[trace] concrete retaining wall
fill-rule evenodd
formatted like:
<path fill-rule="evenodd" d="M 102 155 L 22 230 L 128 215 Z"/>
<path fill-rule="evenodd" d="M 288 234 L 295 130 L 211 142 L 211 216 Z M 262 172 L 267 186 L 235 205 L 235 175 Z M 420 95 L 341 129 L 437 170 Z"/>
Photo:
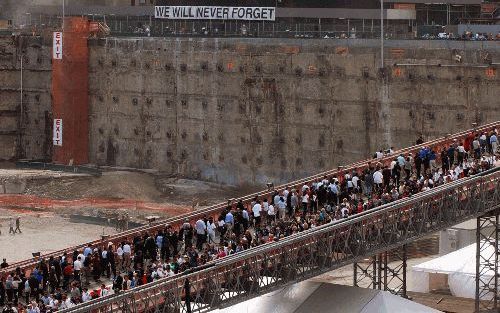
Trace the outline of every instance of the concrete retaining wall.
<path fill-rule="evenodd" d="M 50 88 L 51 84 L 51 59 L 50 49 L 41 38 L 27 37 L 12 37 L 0 37 L 0 160 L 11 160 L 21 158 L 45 159 L 51 156 L 51 129 L 52 125 Z M 21 57 L 23 61 L 23 89 L 21 102 Z"/>
<path fill-rule="evenodd" d="M 473 122 L 484 123 L 500 119 L 500 87 L 498 65 L 487 65 L 500 62 L 500 48 L 497 42 L 433 41 L 386 41 L 385 70 L 380 72 L 379 40 L 333 40 L 174 38 L 110 38 L 90 40 L 89 68 L 90 134 L 90 161 L 95 164 L 141 168 L 148 168 L 231 184 L 281 182 L 345 164 L 370 156 L 376 149 L 407 146 L 414 143 L 420 133 L 428 139 L 470 127 Z M 51 103 L 50 40 L 20 38 L 18 42 L 9 37 L 0 40 L 0 159 L 31 158 L 46 158 L 51 156 Z M 19 96 L 19 67 L 21 54 L 25 54 L 24 102 L 22 120 Z"/>
<path fill-rule="evenodd" d="M 385 54 L 386 74 L 379 72 L 379 42 L 375 40 L 313 40 L 168 38 L 134 39 L 110 39 L 91 42 L 90 65 L 91 145 L 91 161 L 100 164 L 161 169 L 167 172 L 234 184 L 286 181 L 367 157 L 377 149 L 393 146 L 402 147 L 412 144 L 420 133 L 429 138 L 469 128 L 472 122 L 483 123 L 500 119 L 500 93 L 498 73 L 489 78 L 483 65 L 499 58 L 500 50 L 495 42 L 420 41 L 388 41 Z M 462 57 L 461 64 L 453 60 L 456 54 Z M 395 64 L 421 64 L 417 66 L 400 65 L 395 68 Z"/>

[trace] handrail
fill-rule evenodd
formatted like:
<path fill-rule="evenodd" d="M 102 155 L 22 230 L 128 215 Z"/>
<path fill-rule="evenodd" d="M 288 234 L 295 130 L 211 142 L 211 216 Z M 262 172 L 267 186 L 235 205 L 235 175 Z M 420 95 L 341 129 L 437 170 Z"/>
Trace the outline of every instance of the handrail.
<path fill-rule="evenodd" d="M 241 266 L 241 262 L 249 263 L 267 257 L 272 258 L 284 252 L 305 247 L 322 239 L 335 232 L 339 235 L 342 231 L 351 230 L 354 225 L 361 225 L 366 228 L 370 225 L 365 222 L 374 221 L 373 217 L 382 216 L 396 216 L 400 210 L 424 210 L 417 207 L 423 203 L 432 203 L 440 199 L 458 202 L 460 192 L 470 191 L 479 186 L 481 190 L 474 194 L 470 194 L 469 201 L 477 200 L 479 196 L 484 200 L 484 195 L 492 190 L 497 193 L 491 196 L 490 203 L 481 202 L 482 208 L 477 207 L 478 205 L 468 207 L 458 207 L 456 211 L 463 212 L 463 216 L 458 217 L 458 221 L 483 214 L 500 207 L 500 167 L 468 178 L 464 178 L 446 185 L 440 186 L 408 198 L 402 199 L 337 222 L 324 225 L 284 239 L 274 243 L 264 245 L 218 260 L 211 266 L 193 273 L 166 278 L 108 298 L 99 298 L 71 309 L 60 311 L 64 312 L 97 312 L 96 309 L 126 298 L 135 297 L 166 285 L 173 285 L 182 286 L 186 280 L 198 281 L 200 277 L 218 277 L 217 273 L 228 272 Z M 457 220 L 447 221 L 444 217 L 441 225 L 430 227 L 427 232 L 420 233 L 417 237 L 402 237 L 400 241 L 395 241 L 392 245 L 402 245 L 426 234 L 431 231 L 435 231 L 447 226 L 451 223 L 457 222 Z M 487 189 L 487 183 L 497 184 L 491 189 Z M 353 259 L 348 259 L 347 262 L 353 262 Z M 384 246 L 377 249 L 384 249 Z M 423 217 L 423 212 L 416 212 L 422 214 Z"/>
<path fill-rule="evenodd" d="M 338 176 L 340 180 L 343 179 L 342 175 L 349 172 L 362 170 L 368 166 L 373 162 L 378 162 L 387 163 L 393 160 L 396 155 L 402 154 L 413 153 L 426 146 L 434 148 L 451 143 L 454 140 L 462 140 L 472 132 L 479 132 L 490 131 L 500 126 L 500 121 L 496 121 L 485 125 L 457 133 L 451 136 L 442 137 L 417 145 L 401 149 L 381 159 L 369 159 L 353 163 L 346 168 L 326 171 L 321 173 L 297 180 L 287 184 L 283 184 L 275 188 L 275 190 L 281 191 L 288 187 L 301 187 L 302 184 L 312 182 L 325 176 L 330 177 Z M 89 245 L 93 246 L 104 245 L 108 242 L 118 243 L 122 241 L 130 240 L 135 235 L 153 231 L 157 231 L 166 224 L 182 224 L 185 219 L 194 219 L 209 215 L 214 216 L 221 213 L 226 207 L 227 203 L 220 203 L 200 210 L 184 214 L 156 222 L 149 225 L 143 226 L 113 235 L 106 239 L 106 243 L 101 240 L 96 240 L 75 246 L 42 255 L 43 258 L 55 257 L 60 256 L 64 253 L 72 253 L 72 251 L 82 249 Z M 0 271 L 0 276 L 14 270 L 18 267 L 25 271 L 30 269 L 37 265 L 37 261 L 33 259 L 29 259 L 23 261 L 17 262 Z M 235 199 L 235 201 L 241 200 L 247 204 L 256 196 L 270 196 L 273 191 L 264 190 L 262 191 L 248 195 Z"/>

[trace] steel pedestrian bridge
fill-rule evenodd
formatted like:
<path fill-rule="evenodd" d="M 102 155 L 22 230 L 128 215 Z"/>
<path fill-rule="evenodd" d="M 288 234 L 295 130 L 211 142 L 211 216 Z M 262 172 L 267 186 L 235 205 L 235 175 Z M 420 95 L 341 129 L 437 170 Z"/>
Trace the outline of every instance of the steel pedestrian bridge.
<path fill-rule="evenodd" d="M 321 274 L 374 256 L 374 269 L 378 259 L 379 268 L 371 273 L 355 264 L 355 284 L 362 276 L 370 278 L 374 288 L 390 290 L 387 281 L 387 272 L 403 276 L 401 288 L 391 291 L 405 295 L 405 275 L 406 265 L 405 244 L 472 218 L 478 218 L 478 226 L 482 220 L 492 222 L 497 230 L 492 238 L 486 242 L 498 248 L 500 230 L 498 214 L 500 210 L 500 171 L 494 169 L 469 178 L 465 178 L 353 216 L 347 219 L 308 230 L 276 242 L 266 244 L 208 263 L 192 272 L 186 272 L 145 285 L 119 294 L 93 300 L 62 312 L 203 312 L 237 303 Z M 89 245 L 93 247 L 130 240 L 136 235 L 163 229 L 166 223 L 179 227 L 186 219 L 195 220 L 206 215 L 216 217 L 226 206 L 222 204 L 115 235 L 109 238 L 55 252 L 43 257 L 58 256 Z M 439 150 L 450 145 L 455 140 L 463 140 L 472 132 L 490 131 L 500 126 L 500 121 L 398 151 L 378 161 L 387 164 L 394 160 L 394 155 L 414 153 L 424 145 Z M 478 279 L 476 294 L 484 300 L 492 293 L 498 295 L 498 279 L 483 281 L 480 276 L 487 269 L 498 271 L 498 260 L 492 262 L 485 256 L 481 262 L 481 250 L 478 244 Z M 342 179 L 345 173 L 355 171 L 359 172 L 368 167 L 373 160 L 366 160 L 346 167 L 326 172 L 281 186 L 276 189 L 301 187 L 305 183 L 328 176 Z M 387 267 L 387 253 L 383 268 L 381 256 L 386 252 L 398 248 L 401 252 L 403 265 L 397 272 Z M 7 271 L 20 267 L 27 272 L 36 265 L 36 260 L 27 260 L 10 266 Z M 241 198 L 245 202 L 251 201 L 256 195 L 270 196 L 271 190 Z M 497 295 L 487 300 L 485 306 L 497 308 Z M 477 306 L 483 305 L 485 301 L 477 301 Z"/>

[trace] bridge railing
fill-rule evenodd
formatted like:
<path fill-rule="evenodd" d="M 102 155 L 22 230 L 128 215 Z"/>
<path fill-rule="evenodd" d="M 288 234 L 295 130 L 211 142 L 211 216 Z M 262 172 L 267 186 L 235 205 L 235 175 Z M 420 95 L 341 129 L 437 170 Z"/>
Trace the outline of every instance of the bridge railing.
<path fill-rule="evenodd" d="M 177 276 L 165 279 L 116 295 L 95 300 L 62 312 L 146 312 L 156 310 L 164 312 L 204 312 L 220 307 L 224 307 L 275 290 L 288 284 L 304 280 L 360 260 L 380 252 L 390 250 L 442 229 L 500 208 L 500 172 L 497 168 L 491 171 L 435 188 L 417 195 L 394 202 L 362 213 L 341 221 L 308 230 L 275 243 L 268 244 L 215 261 L 206 268 L 191 274 Z"/>
<path fill-rule="evenodd" d="M 246 206 L 257 196 L 270 198 L 274 190 L 282 191 L 287 187 L 300 189 L 304 183 L 310 183 L 325 177 L 331 178 L 335 177 L 342 181 L 346 173 L 351 173 L 354 171 L 360 173 L 374 162 L 380 162 L 387 165 L 399 154 L 413 154 L 425 146 L 429 146 L 437 152 L 448 146 L 455 141 L 463 141 L 472 132 L 486 132 L 500 127 L 500 121 L 492 123 L 426 142 L 420 145 L 413 146 L 396 151 L 392 154 L 380 159 L 369 159 L 351 164 L 346 167 L 341 167 L 288 183 L 278 186 L 273 190 L 265 190 L 235 199 L 234 201 L 242 200 Z M 227 203 L 221 203 L 216 205 L 181 215 L 156 222 L 149 225 L 140 227 L 116 234 L 104 239 L 89 242 L 46 254 L 40 256 L 46 259 L 50 257 L 57 257 L 67 253 L 69 257 L 74 250 L 81 250 L 87 246 L 97 247 L 100 246 L 104 249 L 110 242 L 116 245 L 125 241 L 132 242 L 134 237 L 146 233 L 156 232 L 164 229 L 165 225 L 169 224 L 175 228 L 180 227 L 186 219 L 194 221 L 205 216 L 211 216 L 216 220 L 223 210 L 227 207 Z M 13 271 L 18 267 L 28 274 L 39 262 L 34 259 L 23 260 L 23 261 L 10 264 L 10 266 L 0 271 L 0 276 L 4 275 L 9 272 Z"/>

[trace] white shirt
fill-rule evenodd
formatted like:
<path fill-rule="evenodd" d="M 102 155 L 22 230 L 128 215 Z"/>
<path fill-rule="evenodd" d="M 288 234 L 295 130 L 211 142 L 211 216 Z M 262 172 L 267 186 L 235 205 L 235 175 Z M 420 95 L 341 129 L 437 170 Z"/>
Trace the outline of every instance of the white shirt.
<path fill-rule="evenodd" d="M 306 195 L 302 196 L 302 203 L 308 203 L 309 199 L 309 195 L 308 194 L 304 194 Z"/>
<path fill-rule="evenodd" d="M 205 222 L 201 219 L 200 219 L 195 222 L 195 227 L 197 234 L 199 234 L 204 235 L 207 227 L 206 226 Z"/>
<path fill-rule="evenodd" d="M 262 210 L 266 212 L 267 212 L 269 207 L 269 203 L 266 201 L 264 201 L 262 206 Z"/>
<path fill-rule="evenodd" d="M 255 218 L 256 217 L 260 217 L 260 214 L 262 210 L 262 208 L 260 204 L 261 203 L 257 203 L 253 206 L 252 210 Z"/>
<path fill-rule="evenodd" d="M 268 215 L 272 216 L 273 215 L 275 214 L 274 207 L 273 205 L 269 205 L 268 210 Z"/>
<path fill-rule="evenodd" d="M 85 302 L 90 301 L 91 299 L 90 293 L 87 291 L 88 292 L 83 292 L 82 295 L 82 301 Z"/>
<path fill-rule="evenodd" d="M 347 207 L 343 207 L 341 210 L 342 216 L 345 217 L 343 218 L 348 217 L 349 209 Z"/>
<path fill-rule="evenodd" d="M 129 244 L 125 244 L 123 247 L 123 253 L 127 253 L 130 254 L 131 252 L 131 248 Z"/>
<path fill-rule="evenodd" d="M 209 234 L 213 234 L 215 233 L 215 229 L 216 227 L 214 223 L 209 221 L 207 221 L 207 231 Z"/>
<path fill-rule="evenodd" d="M 383 182 L 383 176 L 381 172 L 382 171 L 376 171 L 376 173 L 375 171 L 373 175 L 374 183 L 377 184 L 382 184 Z"/>
<path fill-rule="evenodd" d="M 376 154 L 376 158 L 378 159 L 383 158 L 383 153 L 379 151 L 377 151 Z"/>
<path fill-rule="evenodd" d="M 359 177 L 357 176 L 353 176 L 352 178 L 352 182 L 355 188 L 359 187 L 358 186 Z"/>
<path fill-rule="evenodd" d="M 73 266 L 75 271 L 80 271 L 83 266 L 82 262 L 80 260 L 76 260 L 75 262 L 74 260 Z"/>
<path fill-rule="evenodd" d="M 39 307 L 37 305 L 36 307 L 32 307 L 27 310 L 27 313 L 39 313 L 40 311 Z"/>
<path fill-rule="evenodd" d="M 117 251 L 117 256 L 122 257 L 123 253 L 123 250 L 121 246 L 118 247 L 116 253 Z"/>
<path fill-rule="evenodd" d="M 302 187 L 302 193 L 306 192 L 309 188 L 310 187 L 306 184 L 305 183 Z"/>
<path fill-rule="evenodd" d="M 84 262 L 86 257 L 81 253 L 77 256 L 77 260 L 79 256 L 83 265 Z"/>

